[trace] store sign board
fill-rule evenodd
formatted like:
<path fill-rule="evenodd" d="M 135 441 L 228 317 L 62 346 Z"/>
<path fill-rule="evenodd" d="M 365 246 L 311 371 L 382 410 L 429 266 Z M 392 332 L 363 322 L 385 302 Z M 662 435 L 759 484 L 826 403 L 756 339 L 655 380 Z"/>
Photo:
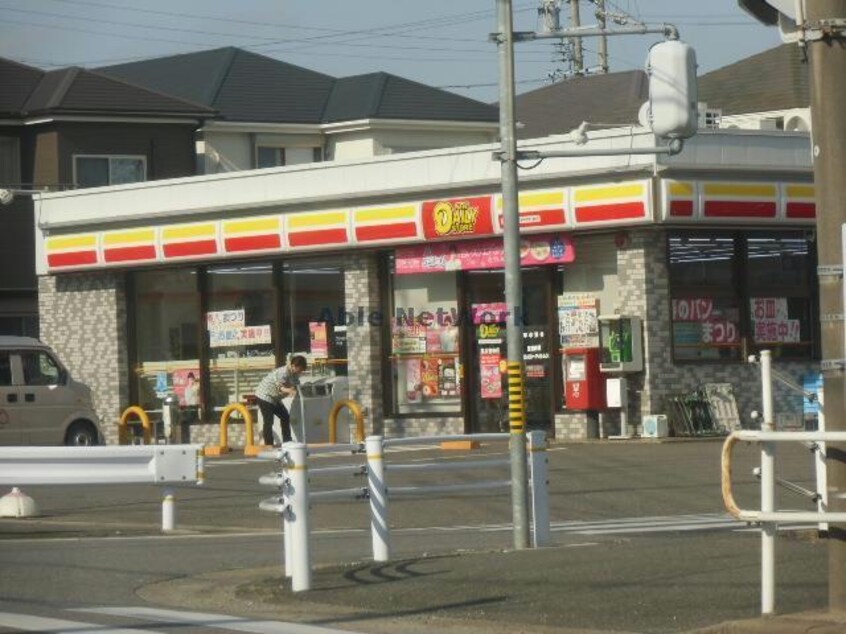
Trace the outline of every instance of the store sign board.
<path fill-rule="evenodd" d="M 503 244 L 501 240 L 472 240 L 450 243 L 439 243 L 401 247 L 395 251 L 395 266 L 397 275 L 480 269 L 504 269 L 505 263 Z M 521 240 L 520 253 L 522 266 L 534 266 L 566 263 L 575 261 L 575 254 L 572 241 L 568 236 L 561 234 L 525 237 Z"/>
<path fill-rule="evenodd" d="M 422 222 L 425 239 L 437 239 L 449 237 L 489 235 L 493 233 L 492 210 L 492 196 L 487 196 L 478 197 L 431 201 L 425 201 L 422 205 Z"/>

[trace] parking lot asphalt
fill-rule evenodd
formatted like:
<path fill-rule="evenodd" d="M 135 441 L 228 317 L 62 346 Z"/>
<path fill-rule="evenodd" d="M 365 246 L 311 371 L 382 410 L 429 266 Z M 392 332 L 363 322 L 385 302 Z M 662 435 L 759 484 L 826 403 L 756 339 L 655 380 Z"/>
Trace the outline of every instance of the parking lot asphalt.
<path fill-rule="evenodd" d="M 508 497 L 473 500 L 457 497 L 439 504 L 418 502 L 391 515 L 396 524 L 410 527 L 406 533 L 397 532 L 397 557 L 389 563 L 373 563 L 359 551 L 358 559 L 318 556 L 311 590 L 294 594 L 279 565 L 247 565 L 177 577 L 138 588 L 138 597 L 160 605 L 249 615 L 354 631 L 380 633 L 448 631 L 470 634 L 485 632 L 637 633 L 692 632 L 707 634 L 846 632 L 846 617 L 825 613 L 827 544 L 810 531 L 780 535 L 777 555 L 779 616 L 756 618 L 760 569 L 760 537 L 756 531 L 676 531 L 567 538 L 554 531 L 552 547 L 521 550 L 510 549 L 507 531 L 494 548 L 483 528 L 486 516 L 508 517 Z M 628 443 L 603 443 L 553 447 L 550 463 L 552 517 L 603 519 L 663 512 L 700 513 L 721 511 L 716 489 L 719 443 Z M 112 497 L 109 489 L 79 491 L 70 489 L 33 492 L 46 503 L 46 515 L 27 524 L 0 521 L 0 537 L 13 540 L 23 536 L 99 537 L 155 534 L 159 497 L 142 488 L 122 489 Z M 230 460 L 211 465 L 205 490 L 178 489 L 180 525 L 185 534 L 214 535 L 250 530 L 278 535 L 278 520 L 255 512 L 258 497 L 269 494 L 255 483 L 268 466 Z M 435 518 L 460 510 L 472 533 L 461 538 L 429 532 Z M 354 516 L 352 506 L 333 506 L 331 511 L 317 509 L 318 526 L 339 527 L 367 518 Z M 737 478 L 741 496 L 751 500 L 758 483 L 747 473 L 757 454 L 740 452 L 739 460 L 746 460 Z M 785 467 L 805 468 L 806 456 L 782 456 Z M 316 549 L 330 550 L 331 530 L 316 538 Z"/>

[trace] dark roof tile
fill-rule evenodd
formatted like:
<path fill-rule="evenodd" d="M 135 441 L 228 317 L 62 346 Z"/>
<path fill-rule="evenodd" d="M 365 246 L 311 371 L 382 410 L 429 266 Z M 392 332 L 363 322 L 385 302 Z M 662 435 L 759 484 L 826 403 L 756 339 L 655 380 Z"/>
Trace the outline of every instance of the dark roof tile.
<path fill-rule="evenodd" d="M 808 107 L 810 100 L 808 66 L 804 59 L 804 51 L 795 45 L 784 44 L 701 76 L 698 81 L 698 101 L 707 103 L 708 107 L 719 109 L 727 115 Z"/>
<path fill-rule="evenodd" d="M 3 88 L 0 92 L 0 115 L 18 115 L 26 102 L 41 80 L 45 73 L 41 70 L 6 59 L 0 58 L 0 84 Z"/>
<path fill-rule="evenodd" d="M 332 122 L 370 118 L 388 119 L 498 122 L 498 110 L 493 106 L 439 89 L 390 74 L 380 72 L 345 78 L 337 80 L 324 117 L 325 122 Z"/>
<path fill-rule="evenodd" d="M 567 133 L 576 128 L 585 120 L 596 124 L 621 125 L 637 124 L 639 107 L 648 99 L 648 81 L 644 71 L 628 71 L 616 73 L 573 78 L 516 96 L 516 117 L 523 124 L 517 131 L 518 138 L 530 138 Z"/>

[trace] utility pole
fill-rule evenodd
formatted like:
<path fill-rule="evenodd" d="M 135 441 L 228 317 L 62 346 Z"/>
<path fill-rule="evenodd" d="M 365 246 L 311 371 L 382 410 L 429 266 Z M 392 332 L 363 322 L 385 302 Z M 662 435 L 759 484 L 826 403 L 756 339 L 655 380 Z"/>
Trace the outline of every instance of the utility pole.
<path fill-rule="evenodd" d="M 513 531 L 515 549 L 525 549 L 529 547 L 528 496 L 523 373 L 522 298 L 521 267 L 519 249 L 519 225 L 515 96 L 513 15 L 511 0 L 496 0 L 498 31 L 496 35 L 499 63 L 500 125 L 501 149 L 500 153 L 504 226 L 503 231 L 505 278 L 505 299 L 512 321 L 506 324 L 508 393 Z"/>
<path fill-rule="evenodd" d="M 598 58 L 600 73 L 605 74 L 609 73 L 608 46 L 607 37 L 604 35 L 600 37 Z M 597 12 L 596 10 L 597 24 L 601 30 L 605 31 L 607 27 L 607 21 L 606 4 L 605 0 L 596 0 Z"/>
<path fill-rule="evenodd" d="M 581 38 L 576 37 L 570 39 L 573 52 L 573 72 L 578 75 L 584 74 L 584 56 Z M 580 15 L 580 0 L 568 0 L 570 7 L 570 25 L 572 29 L 577 29 L 581 26 Z"/>
<path fill-rule="evenodd" d="M 806 43 L 810 60 L 813 159 L 816 201 L 820 315 L 821 319 L 822 366 L 824 387 L 824 409 L 827 431 L 846 431 L 846 404 L 844 392 L 846 350 L 844 346 L 844 316 L 842 227 L 846 219 L 846 177 L 846 115 L 842 109 L 846 97 L 846 55 L 844 29 L 846 14 L 846 0 L 815 0 L 806 4 L 806 27 L 809 32 L 820 31 L 823 37 L 808 37 Z M 846 526 L 831 524 L 829 528 L 829 611 L 846 611 Z M 827 442 L 827 459 L 829 511 L 846 512 L 846 447 Z"/>

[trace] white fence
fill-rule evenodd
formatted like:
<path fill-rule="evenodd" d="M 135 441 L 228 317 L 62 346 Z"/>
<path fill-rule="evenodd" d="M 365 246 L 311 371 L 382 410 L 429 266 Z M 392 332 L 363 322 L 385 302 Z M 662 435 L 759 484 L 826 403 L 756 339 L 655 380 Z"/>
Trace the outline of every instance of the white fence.
<path fill-rule="evenodd" d="M 487 480 L 408 487 L 390 487 L 387 480 L 390 472 L 418 472 L 467 471 L 510 465 L 509 458 L 459 460 L 442 463 L 386 464 L 385 448 L 414 444 L 427 445 L 444 441 L 467 440 L 502 442 L 509 440 L 510 434 L 478 434 L 460 436 L 437 436 L 391 439 L 375 436 L 368 437 L 364 445 L 339 445 L 310 449 L 302 443 L 286 443 L 280 451 L 263 453 L 260 458 L 280 460 L 281 471 L 261 477 L 259 483 L 280 487 L 280 495 L 262 501 L 259 506 L 262 510 L 280 513 L 283 519 L 285 564 L 286 576 L 291 577 L 293 592 L 311 589 L 310 503 L 314 501 L 347 500 L 369 500 L 370 508 L 373 560 L 381 562 L 389 561 L 391 549 L 389 518 L 390 499 L 408 496 L 433 495 L 496 489 L 510 490 L 511 480 Z M 548 544 L 550 535 L 548 510 L 546 437 L 544 432 L 536 431 L 528 433 L 528 441 L 534 546 Z M 318 452 L 367 452 L 367 465 L 334 466 L 309 470 L 307 462 L 307 454 Z M 330 491 L 310 492 L 310 476 L 338 474 L 357 476 L 367 475 L 367 485 Z"/>

